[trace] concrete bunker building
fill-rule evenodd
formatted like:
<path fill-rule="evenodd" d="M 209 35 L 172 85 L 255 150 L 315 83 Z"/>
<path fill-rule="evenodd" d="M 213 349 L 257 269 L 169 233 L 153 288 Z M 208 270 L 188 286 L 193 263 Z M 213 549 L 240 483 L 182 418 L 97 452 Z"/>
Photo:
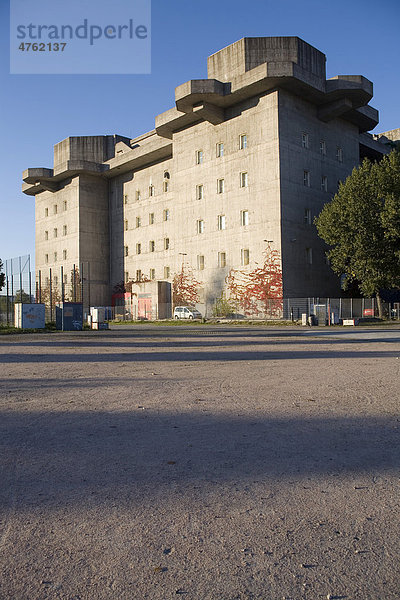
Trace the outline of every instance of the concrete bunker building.
<path fill-rule="evenodd" d="M 90 263 L 92 305 L 109 305 L 114 286 L 123 281 L 146 279 L 170 282 L 184 262 L 192 268 L 196 279 L 202 283 L 200 311 L 208 310 L 224 288 L 225 278 L 231 268 L 247 270 L 262 262 L 267 241 L 281 256 L 283 297 L 340 296 L 340 285 L 326 261 L 324 244 L 318 237 L 312 220 L 338 189 L 338 182 L 345 179 L 364 156 L 378 157 L 387 152 L 387 145 L 367 132 L 378 124 L 378 112 L 368 104 L 373 95 L 373 84 L 362 75 L 342 75 L 326 80 L 325 54 L 297 37 L 242 38 L 208 58 L 208 78 L 188 81 L 175 89 L 175 107 L 155 118 L 155 129 L 134 139 L 116 135 L 70 137 L 54 146 L 54 168 L 29 168 L 23 174 L 23 192 L 36 198 L 36 271 L 59 273 L 62 264 L 67 275 L 75 264 Z"/>

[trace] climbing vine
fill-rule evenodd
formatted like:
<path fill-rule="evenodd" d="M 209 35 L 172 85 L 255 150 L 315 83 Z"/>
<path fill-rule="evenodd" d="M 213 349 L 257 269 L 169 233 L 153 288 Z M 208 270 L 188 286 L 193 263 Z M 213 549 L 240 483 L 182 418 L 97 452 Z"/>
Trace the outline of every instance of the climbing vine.
<path fill-rule="evenodd" d="M 188 305 L 194 305 L 200 301 L 199 290 L 201 283 L 195 279 L 193 272 L 190 266 L 182 264 L 181 271 L 175 274 L 172 284 L 172 294 L 173 306 Z"/>
<path fill-rule="evenodd" d="M 273 250 L 268 242 L 267 247 L 263 254 L 264 258 L 263 265 L 250 271 L 232 269 L 228 275 L 226 281 L 230 297 L 235 300 L 247 316 L 254 315 L 261 316 L 262 314 L 274 317 L 281 315 L 283 306 L 282 294 L 283 292 L 281 262 L 280 254 L 277 250 Z"/>

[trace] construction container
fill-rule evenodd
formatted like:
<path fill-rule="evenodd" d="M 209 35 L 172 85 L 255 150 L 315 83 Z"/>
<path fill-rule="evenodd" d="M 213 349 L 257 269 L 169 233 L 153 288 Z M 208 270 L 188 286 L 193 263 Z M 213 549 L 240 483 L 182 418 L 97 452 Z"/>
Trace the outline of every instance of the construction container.
<path fill-rule="evenodd" d="M 82 330 L 83 324 L 83 307 L 82 303 L 63 302 L 56 304 L 56 326 L 58 330 L 67 331 L 71 331 Z"/>
<path fill-rule="evenodd" d="M 31 328 L 42 329 L 45 327 L 45 304 L 33 304 L 15 303 L 14 316 L 15 328 L 27 329 Z"/>

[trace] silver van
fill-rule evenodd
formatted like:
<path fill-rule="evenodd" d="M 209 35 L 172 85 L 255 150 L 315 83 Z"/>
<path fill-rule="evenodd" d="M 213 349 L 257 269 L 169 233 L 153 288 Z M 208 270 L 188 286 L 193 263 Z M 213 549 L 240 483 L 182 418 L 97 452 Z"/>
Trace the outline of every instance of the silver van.
<path fill-rule="evenodd" d="M 184 306 L 177 306 L 174 310 L 174 319 L 201 319 L 202 317 L 201 313 L 196 309 L 194 307 Z"/>

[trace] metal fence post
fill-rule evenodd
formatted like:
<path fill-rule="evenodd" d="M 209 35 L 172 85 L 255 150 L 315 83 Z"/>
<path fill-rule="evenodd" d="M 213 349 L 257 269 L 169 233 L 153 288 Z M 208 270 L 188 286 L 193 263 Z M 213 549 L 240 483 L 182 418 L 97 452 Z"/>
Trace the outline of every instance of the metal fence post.
<path fill-rule="evenodd" d="M 61 299 L 64 304 L 65 293 L 64 284 L 64 272 L 62 264 L 61 266 Z"/>
<path fill-rule="evenodd" d="M 6 308 L 7 314 L 6 318 L 7 322 L 7 327 L 9 324 L 9 280 L 7 275 L 6 278 L 6 295 L 7 293 Z"/>
<path fill-rule="evenodd" d="M 50 267 L 49 272 L 49 290 L 50 308 L 50 321 L 53 321 L 53 315 L 52 296 L 52 270 Z"/>

